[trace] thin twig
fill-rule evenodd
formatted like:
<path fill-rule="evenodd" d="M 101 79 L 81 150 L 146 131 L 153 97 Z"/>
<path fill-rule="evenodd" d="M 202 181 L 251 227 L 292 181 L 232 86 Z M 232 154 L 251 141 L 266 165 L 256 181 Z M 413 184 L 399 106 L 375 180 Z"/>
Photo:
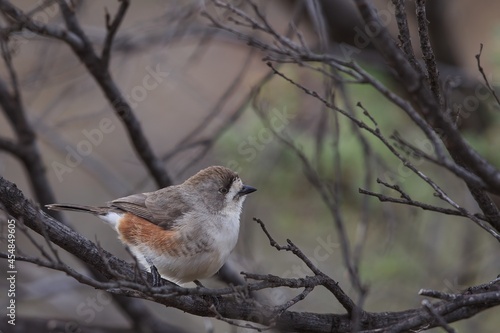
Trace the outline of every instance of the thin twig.
<path fill-rule="evenodd" d="M 500 100 L 496 93 L 496 92 L 490 84 L 488 79 L 487 79 L 486 75 L 482 66 L 481 67 L 480 59 L 482 52 L 483 48 L 483 44 L 481 42 L 479 52 L 475 57 L 477 61 L 477 63 L 478 69 L 482 76 L 489 91 L 491 92 L 495 99 L 498 105 L 500 106 Z"/>
<path fill-rule="evenodd" d="M 392 189 L 400 193 L 402 198 L 408 201 L 412 201 L 412 200 L 409 195 L 400 188 L 399 185 L 393 185 L 389 184 L 378 178 L 376 179 L 377 183 L 381 184 L 388 188 Z"/>
<path fill-rule="evenodd" d="M 348 297 L 335 281 L 329 277 L 316 267 L 312 262 L 291 240 L 287 239 L 287 245 L 279 245 L 270 234 L 267 229 L 264 223 L 258 218 L 253 219 L 259 224 L 269 240 L 271 246 L 275 247 L 279 251 L 290 251 L 305 263 L 312 272 L 316 275 L 321 277 L 325 279 L 322 284 L 334 295 L 342 306 L 346 309 L 348 313 L 359 310 L 352 300 Z"/>
<path fill-rule="evenodd" d="M 442 292 L 433 290 L 425 289 L 421 289 L 418 293 L 419 295 L 424 296 L 435 298 L 448 301 L 452 301 L 458 298 L 460 296 L 459 295 Z"/>
<path fill-rule="evenodd" d="M 305 299 L 313 289 L 313 287 L 307 287 L 299 294 L 290 300 L 285 303 L 281 305 L 276 307 L 276 316 L 280 316 L 283 312 L 287 310 L 294 305 L 301 301 Z"/>
<path fill-rule="evenodd" d="M 400 199 L 386 196 L 382 194 L 369 191 L 365 189 L 360 188 L 359 193 L 371 196 L 378 198 L 382 202 L 390 202 L 400 204 L 413 206 L 418 207 L 424 210 L 432 211 L 448 215 L 459 216 L 468 218 L 468 215 L 458 210 L 444 208 L 436 206 L 431 205 L 410 199 Z M 486 221 L 486 219 L 483 215 L 479 214 L 475 214 L 473 215 L 482 220 Z"/>
<path fill-rule="evenodd" d="M 101 55 L 101 59 L 105 68 L 109 68 L 110 56 L 113 40 L 117 32 L 120 25 L 121 24 L 129 6 L 130 2 L 129 0 L 118 0 L 120 4 L 118 11 L 113 20 L 110 23 L 110 16 L 106 9 L 106 16 L 105 14 L 107 32 L 102 51 Z"/>

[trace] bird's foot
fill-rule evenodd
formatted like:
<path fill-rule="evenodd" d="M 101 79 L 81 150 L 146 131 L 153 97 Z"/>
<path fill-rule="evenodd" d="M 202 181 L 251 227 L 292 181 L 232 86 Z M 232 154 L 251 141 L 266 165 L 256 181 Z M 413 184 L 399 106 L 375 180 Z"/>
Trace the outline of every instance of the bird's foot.
<path fill-rule="evenodd" d="M 162 278 L 157 269 L 153 264 L 152 266 L 151 264 L 150 269 L 152 276 L 152 286 L 155 287 L 160 287 L 163 285 L 163 281 Z"/>

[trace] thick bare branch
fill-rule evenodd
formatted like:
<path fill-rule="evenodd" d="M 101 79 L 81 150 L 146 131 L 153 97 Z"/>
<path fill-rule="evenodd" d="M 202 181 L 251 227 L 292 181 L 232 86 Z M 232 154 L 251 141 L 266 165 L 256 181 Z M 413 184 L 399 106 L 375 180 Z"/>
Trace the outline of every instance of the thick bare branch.
<path fill-rule="evenodd" d="M 150 275 L 140 269 L 137 260 L 131 264 L 118 259 L 104 249 L 42 212 L 11 183 L 0 177 L 0 202 L 32 244 L 37 256 L 18 251 L 15 259 L 62 272 L 81 283 L 110 292 L 133 322 L 135 330 L 158 332 L 160 322 L 138 302 L 146 300 L 202 317 L 213 317 L 235 326 L 255 329 L 306 332 L 388 332 L 414 331 L 437 327 L 453 333 L 452 323 L 500 305 L 500 283 L 498 279 L 454 294 L 422 289 L 420 295 L 438 299 L 432 303 L 424 298 L 420 307 L 403 311 L 372 313 L 363 309 L 368 290 L 360 274 L 361 254 L 372 218 L 369 197 L 471 220 L 500 241 L 500 212 L 488 193 L 500 193 L 500 174 L 497 168 L 476 152 L 466 141 L 447 112 L 450 96 L 441 90 L 436 62 L 430 41 L 424 0 L 417 0 L 417 20 L 425 68 L 417 62 L 411 42 L 404 1 L 393 0 L 401 45 L 394 41 L 368 0 L 353 0 L 370 31 L 369 37 L 399 81 L 399 93 L 385 85 L 357 63 L 330 53 L 331 42 L 325 25 L 327 17 L 315 0 L 305 1 L 297 6 L 287 32 L 283 33 L 280 27 L 256 0 L 236 1 L 210 0 L 214 7 L 207 6 L 203 14 L 214 26 L 209 30 L 199 29 L 199 22 L 188 28 L 179 27 L 137 43 L 127 44 L 127 38 L 134 36 L 134 28 L 120 41 L 119 29 L 129 6 L 129 0 L 122 0 L 113 18 L 106 10 L 106 26 L 95 33 L 85 27 L 72 2 L 57 0 L 63 25 L 41 24 L 34 15 L 53 1 L 44 2 L 31 11 L 23 11 L 9 1 L 0 0 L 0 9 L 5 18 L 1 39 L 2 54 L 7 70 L 7 78 L 0 81 L 0 104 L 14 130 L 14 138 L 0 137 L 0 148 L 19 158 L 34 175 L 43 176 L 43 164 L 36 146 L 36 136 L 23 105 L 22 94 L 8 47 L 9 38 L 19 32 L 30 32 L 67 44 L 89 72 L 124 125 L 135 151 L 159 186 L 171 185 L 171 180 L 164 167 L 166 159 L 188 149 L 199 148 L 199 154 L 190 161 L 189 165 L 198 161 L 216 144 L 223 133 L 234 124 L 250 101 L 273 137 L 293 153 L 302 166 L 307 180 L 316 188 L 331 214 L 339 241 L 343 265 L 352 291 L 325 274 L 319 264 L 290 240 L 283 246 L 276 242 L 261 220 L 256 220 L 276 250 L 292 252 L 311 273 L 293 277 L 222 270 L 223 275 L 240 285 L 213 289 L 198 284 L 198 288 L 186 288 L 166 282 L 162 287 L 152 287 Z M 232 35 L 261 51 L 271 70 L 224 120 L 217 123 L 220 111 L 241 84 L 255 53 L 251 48 L 243 66 L 229 87 L 203 120 L 162 160 L 155 155 L 131 107 L 122 95 L 110 71 L 111 54 L 118 42 L 122 51 L 133 44 L 135 49 L 164 39 L 169 42 L 181 36 L 193 36 L 186 31 L 200 31 L 203 37 L 186 67 L 191 67 L 212 39 Z M 262 112 L 263 108 L 258 102 L 259 88 L 273 76 L 279 77 L 316 103 L 318 110 L 307 110 L 314 128 L 315 150 L 312 157 L 300 147 L 298 142 L 272 126 L 273 121 Z M 341 144 L 344 129 L 341 115 L 346 118 L 360 147 L 361 163 L 367 169 L 360 192 L 364 194 L 357 232 L 357 243 L 352 247 L 351 230 L 343 206 L 346 185 Z M 408 116 L 419 137 L 424 134 L 424 143 L 411 144 L 411 136 L 385 135 L 385 123 L 371 110 L 358 103 L 362 113 L 357 110 L 347 87 L 350 83 L 374 87 L 376 93 L 397 107 L 400 113 Z M 375 174 L 382 168 L 391 172 L 396 167 L 428 186 L 427 190 L 450 207 L 445 208 L 412 199 L 418 194 L 405 192 L 399 182 L 379 180 L 379 184 L 396 193 L 395 198 L 373 190 Z M 482 215 L 461 203 L 463 196 L 453 192 L 445 178 L 432 176 L 433 169 L 420 168 L 420 162 L 433 163 L 441 170 L 449 171 L 466 183 L 468 191 L 482 210 Z M 338 313 L 317 313 L 290 311 L 292 307 L 311 297 L 316 287 L 325 287 L 330 293 L 332 307 L 342 305 Z M 161 27 L 174 25 L 170 21 L 183 22 L 179 15 L 193 21 L 199 6 L 186 4 L 187 11 L 173 11 L 142 28 L 146 31 L 161 21 Z M 319 46 L 299 31 L 299 15 L 306 5 L 312 18 L 317 21 L 313 26 L 319 34 Z M 81 273 L 64 262 L 56 245 L 80 259 L 93 271 L 104 275 L 98 278 Z M 257 298 L 277 288 L 288 289 L 294 294 L 273 304 Z M 397 162 L 391 166 L 373 149 L 379 143 Z M 498 99 L 480 63 L 481 49 L 476 61 L 491 94 Z M 312 75 L 305 80 L 303 76 L 286 74 L 289 67 Z M 199 135 L 213 121 L 213 130 L 206 135 Z M 40 234 L 47 243 L 43 245 L 33 233 Z M 310 111 L 319 111 L 321 116 L 313 119 Z M 322 83 L 321 94 L 317 88 L 317 82 Z M 0 258 L 8 258 L 8 253 L 0 253 Z M 42 182 L 33 187 L 43 188 Z M 464 244 L 463 253 L 469 248 Z"/>
<path fill-rule="evenodd" d="M 200 316 L 213 317 L 217 314 L 210 310 L 213 305 L 218 314 L 228 319 L 244 320 L 262 325 L 274 325 L 279 329 L 303 332 L 333 332 L 351 332 L 352 324 L 350 317 L 344 314 L 320 314 L 304 312 L 282 311 L 282 307 L 275 308 L 256 303 L 254 300 L 229 297 L 216 304 L 207 301 L 203 295 L 232 295 L 238 287 L 221 289 L 191 288 L 184 288 L 173 285 L 152 288 L 137 280 L 133 265 L 128 264 L 96 246 L 96 245 L 45 214 L 32 205 L 14 185 L 0 177 L 0 199 L 9 214 L 39 234 L 44 234 L 55 244 L 76 256 L 96 269 L 100 270 L 110 281 L 106 282 L 97 281 L 80 274 L 61 262 L 44 261 L 38 258 L 18 257 L 17 259 L 35 263 L 63 271 L 82 282 L 119 295 L 146 299 Z M 495 283 L 485 288 L 470 289 L 467 294 L 452 302 L 444 301 L 434 304 L 434 308 L 448 323 L 471 316 L 486 309 L 500 304 L 499 285 Z M 424 308 L 400 312 L 364 313 L 360 320 L 361 328 L 367 330 L 392 329 L 393 327 L 418 328 L 424 324 L 430 327 L 439 326 L 439 322 L 429 319 L 429 315 Z M 291 285 L 297 288 L 308 288 L 321 284 L 327 287 L 331 279 L 323 276 L 314 276 L 304 278 L 292 279 L 266 277 L 263 282 L 239 287 L 254 290 Z M 306 256 L 290 242 L 286 245 L 299 257 Z M 1 252 L 0 257 L 7 258 L 7 254 Z M 339 287 L 333 281 L 332 290 Z M 276 311 L 283 312 L 276 317 Z"/>
<path fill-rule="evenodd" d="M 416 59 L 411 41 L 411 37 L 409 29 L 404 0 L 391 0 L 395 7 L 395 17 L 398 25 L 399 35 L 399 39 L 401 46 L 403 50 L 407 56 L 410 62 L 415 69 L 421 71 L 420 65 Z"/>
<path fill-rule="evenodd" d="M 420 44 L 424 59 L 427 70 L 427 77 L 431 90 L 434 95 L 435 99 L 443 106 L 443 103 L 439 79 L 439 73 L 436 62 L 433 50 L 430 41 L 428 26 L 429 23 L 427 19 L 426 10 L 426 0 L 417 0 L 416 3 L 417 13 L 418 29 L 420 40 Z"/>

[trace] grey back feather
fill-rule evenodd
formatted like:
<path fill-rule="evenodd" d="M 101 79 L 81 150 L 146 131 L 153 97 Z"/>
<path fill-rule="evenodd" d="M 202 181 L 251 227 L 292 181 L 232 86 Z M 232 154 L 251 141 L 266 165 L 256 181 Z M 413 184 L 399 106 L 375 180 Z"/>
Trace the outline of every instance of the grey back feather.
<path fill-rule="evenodd" d="M 184 198 L 180 193 L 176 186 L 171 186 L 157 191 L 132 195 L 114 200 L 108 203 L 111 208 L 115 207 L 138 216 L 151 222 L 167 230 L 171 229 L 175 227 L 174 221 L 189 211 L 189 206 Z"/>
<path fill-rule="evenodd" d="M 70 204 L 56 204 L 46 205 L 47 209 L 63 211 L 63 210 L 85 212 L 97 215 L 105 215 L 111 211 L 118 212 L 129 212 L 153 223 L 167 230 L 174 228 L 176 220 L 189 211 L 189 206 L 184 198 L 180 193 L 176 186 L 172 186 L 153 192 L 136 194 L 114 200 L 107 203 L 107 207 L 100 207 Z"/>

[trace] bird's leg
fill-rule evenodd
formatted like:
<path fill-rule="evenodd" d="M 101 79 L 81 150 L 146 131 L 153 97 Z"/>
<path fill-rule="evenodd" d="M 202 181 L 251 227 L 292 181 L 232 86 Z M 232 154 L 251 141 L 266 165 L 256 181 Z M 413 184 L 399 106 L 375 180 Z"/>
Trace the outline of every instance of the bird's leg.
<path fill-rule="evenodd" d="M 194 280 L 193 282 L 195 283 L 197 287 L 202 288 L 204 288 L 204 285 L 198 280 Z"/>
<path fill-rule="evenodd" d="M 153 261 L 151 258 L 145 257 L 146 261 L 150 266 L 150 271 L 152 275 L 152 286 L 155 287 L 160 287 L 163 285 L 162 280 L 162 278 L 153 262 Z"/>
<path fill-rule="evenodd" d="M 153 287 L 158 287 L 162 286 L 162 279 L 157 269 L 153 264 L 152 266 L 151 264 L 150 269 L 152 276 L 152 283 Z"/>

